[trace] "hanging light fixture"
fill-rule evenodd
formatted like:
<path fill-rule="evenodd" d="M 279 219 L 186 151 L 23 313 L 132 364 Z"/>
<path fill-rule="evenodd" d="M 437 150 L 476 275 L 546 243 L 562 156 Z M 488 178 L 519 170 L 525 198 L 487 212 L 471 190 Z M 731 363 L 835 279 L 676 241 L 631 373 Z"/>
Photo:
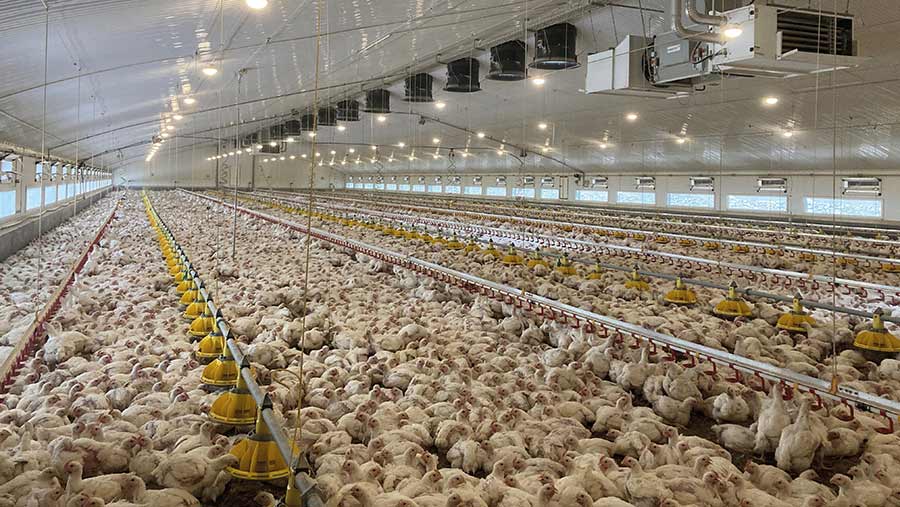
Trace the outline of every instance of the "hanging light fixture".
<path fill-rule="evenodd" d="M 212 64 L 206 63 L 202 69 L 202 73 L 207 76 L 210 77 L 214 76 L 218 73 L 218 69 L 214 66 Z"/>
<path fill-rule="evenodd" d="M 268 4 L 268 0 L 246 0 L 246 4 L 249 8 L 253 9 L 258 10 L 265 8 Z"/>

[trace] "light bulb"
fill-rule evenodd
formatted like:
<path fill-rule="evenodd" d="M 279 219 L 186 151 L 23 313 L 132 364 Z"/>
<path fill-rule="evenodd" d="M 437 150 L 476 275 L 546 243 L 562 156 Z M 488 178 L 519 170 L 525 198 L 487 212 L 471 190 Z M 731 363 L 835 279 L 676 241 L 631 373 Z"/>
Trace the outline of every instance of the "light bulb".
<path fill-rule="evenodd" d="M 337 130 L 342 132 L 346 130 L 346 126 L 342 125 L 338 125 L 337 128 Z"/>
<path fill-rule="evenodd" d="M 438 109 L 443 109 L 446 107 L 446 103 L 442 101 L 439 101 L 435 103 L 435 107 Z"/>
<path fill-rule="evenodd" d="M 218 69 L 210 65 L 206 65 L 202 70 L 203 74 L 209 77 L 215 76 L 218 72 Z"/>
<path fill-rule="evenodd" d="M 776 105 L 779 101 L 779 97 L 769 96 L 764 98 L 764 104 L 769 105 Z"/>
<path fill-rule="evenodd" d="M 196 99 L 195 99 L 192 97 L 187 97 L 184 99 L 184 103 L 188 105 L 192 105 L 196 103 Z"/>
<path fill-rule="evenodd" d="M 280 159 L 282 161 L 284 161 L 286 158 L 283 156 L 281 156 Z"/>
<path fill-rule="evenodd" d="M 256 146 L 257 150 L 259 150 L 263 149 L 263 145 L 261 144 L 257 144 Z"/>
<path fill-rule="evenodd" d="M 270 147 L 274 147 L 277 146 L 278 143 L 275 141 L 271 141 L 269 144 Z"/>
<path fill-rule="evenodd" d="M 295 155 L 291 155 L 289 158 L 291 159 L 289 160 L 295 160 L 296 158 L 296 156 Z"/>
<path fill-rule="evenodd" d="M 320 152 L 316 152 L 315 155 L 315 157 L 319 157 L 321 156 Z"/>
<path fill-rule="evenodd" d="M 545 153 L 549 151 L 549 148 L 545 146 L 541 148 L 542 153 Z"/>
<path fill-rule="evenodd" d="M 793 132 L 791 131 L 786 131 L 782 133 L 783 137 L 787 138 L 791 138 L 793 136 Z"/>
<path fill-rule="evenodd" d="M 352 147 L 348 149 L 348 152 L 352 154 L 353 153 L 355 153 L 355 148 L 352 148 Z"/>
<path fill-rule="evenodd" d="M 545 79 L 541 77 L 536 77 L 532 79 L 533 84 L 537 86 L 541 86 L 545 84 Z"/>
<path fill-rule="evenodd" d="M 295 142 L 295 141 L 294 137 L 287 137 L 286 140 L 287 143 L 291 143 Z"/>
<path fill-rule="evenodd" d="M 336 151 L 335 150 L 331 150 L 330 153 L 332 155 L 336 155 Z"/>
<path fill-rule="evenodd" d="M 252 151 L 252 149 L 251 148 L 247 148 L 244 150 L 248 153 L 251 153 Z"/>
<path fill-rule="evenodd" d="M 439 144 L 441 140 L 438 138 L 433 138 L 432 140 L 433 144 Z"/>
<path fill-rule="evenodd" d="M 387 118 L 387 117 L 383 115 L 379 115 L 377 118 L 377 121 L 380 122 L 386 122 Z"/>
<path fill-rule="evenodd" d="M 307 135 L 309 138 L 313 138 L 316 137 L 316 132 L 310 131 L 312 132 L 308 132 Z"/>
<path fill-rule="evenodd" d="M 626 115 L 626 119 L 629 121 L 634 121 L 638 119 L 638 114 L 634 113 L 629 113 Z"/>
<path fill-rule="evenodd" d="M 601 143 L 600 146 L 601 149 L 606 149 L 608 145 L 605 143 Z"/>
<path fill-rule="evenodd" d="M 397 145 L 398 147 L 403 148 L 405 147 L 405 143 L 401 141 L 402 142 L 398 142 Z"/>
<path fill-rule="evenodd" d="M 733 39 L 739 37 L 743 32 L 742 27 L 735 25 L 727 25 L 722 32 L 725 37 L 729 39 Z"/>
<path fill-rule="evenodd" d="M 264 158 L 263 161 L 265 163 L 266 163 L 270 160 L 268 158 Z"/>
<path fill-rule="evenodd" d="M 175 114 L 174 116 L 173 114 L 173 119 L 177 121 L 179 121 L 183 119 L 183 116 L 179 114 Z"/>
<path fill-rule="evenodd" d="M 301 158 L 306 159 L 307 157 L 308 156 L 304 153 L 305 154 L 301 154 Z"/>
<path fill-rule="evenodd" d="M 538 124 L 538 128 L 541 130 L 546 130 L 548 126 L 547 123 L 543 122 L 542 122 Z"/>
<path fill-rule="evenodd" d="M 478 138 L 485 138 L 486 134 L 483 132 L 479 132 L 476 134 Z"/>
<path fill-rule="evenodd" d="M 176 128 L 172 125 L 167 125 L 166 128 L 167 130 L 171 130 L 170 131 L 175 129 Z"/>
<path fill-rule="evenodd" d="M 375 150 L 377 150 L 377 146 L 373 145 L 372 146 L 371 144 L 370 149 L 374 151 Z"/>
<path fill-rule="evenodd" d="M 685 138 L 681 137 L 680 137 L 676 139 L 676 143 L 680 144 L 684 144 L 686 140 Z"/>
<path fill-rule="evenodd" d="M 258 10 L 265 8 L 268 4 L 268 0 L 246 0 L 246 4 L 249 8 Z"/>

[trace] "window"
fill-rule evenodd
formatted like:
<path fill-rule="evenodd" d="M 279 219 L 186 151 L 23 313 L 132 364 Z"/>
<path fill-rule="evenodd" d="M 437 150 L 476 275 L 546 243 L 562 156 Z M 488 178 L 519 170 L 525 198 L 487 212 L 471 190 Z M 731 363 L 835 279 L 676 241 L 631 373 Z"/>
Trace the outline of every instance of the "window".
<path fill-rule="evenodd" d="M 787 212 L 787 196 L 745 195 L 729 195 L 727 201 L 727 209 L 732 210 L 762 211 Z"/>
<path fill-rule="evenodd" d="M 448 193 L 459 194 L 461 190 L 460 186 L 458 185 L 449 185 L 445 186 L 445 192 Z"/>
<path fill-rule="evenodd" d="M 41 187 L 29 187 L 26 192 L 26 209 L 30 210 L 38 208 L 41 206 Z"/>
<path fill-rule="evenodd" d="M 557 188 L 542 188 L 540 194 L 540 199 L 560 199 L 560 190 Z"/>
<path fill-rule="evenodd" d="M 45 197 L 44 195 L 45 206 L 56 202 L 56 193 L 57 187 L 54 185 L 49 185 L 45 187 Z"/>
<path fill-rule="evenodd" d="M 715 205 L 715 199 L 714 194 L 702 194 L 680 193 L 669 193 L 667 196 L 667 205 L 674 207 L 686 207 L 713 208 Z"/>
<path fill-rule="evenodd" d="M 67 189 L 67 195 L 69 198 L 77 196 L 76 195 L 76 191 L 77 185 L 72 183 L 69 183 L 66 185 Z"/>
<path fill-rule="evenodd" d="M 365 183 L 363 187 L 364 189 L 369 190 L 374 189 L 374 184 L 372 183 Z"/>
<path fill-rule="evenodd" d="M 654 192 L 634 192 L 618 191 L 616 197 L 617 203 L 624 204 L 656 205 L 656 196 Z"/>
<path fill-rule="evenodd" d="M 36 163 L 35 166 L 35 177 L 34 181 L 38 183 L 41 179 L 43 174 L 43 165 L 40 163 Z"/>
<path fill-rule="evenodd" d="M 400 184 L 399 186 L 398 184 L 398 189 L 401 191 L 410 191 L 411 188 L 409 184 Z"/>
<path fill-rule="evenodd" d="M 10 191 L 6 191 L 0 192 L 0 218 L 10 216 L 15 213 L 16 199 L 16 193 L 15 189 Z"/>
<path fill-rule="evenodd" d="M 397 184 L 393 183 L 390 183 L 386 184 L 386 190 L 391 191 L 396 191 L 397 189 Z"/>
<path fill-rule="evenodd" d="M 345 184 L 345 188 L 350 189 L 354 188 L 354 184 L 351 182 L 346 182 Z"/>
<path fill-rule="evenodd" d="M 65 200 L 67 197 L 67 185 L 65 184 L 60 184 L 58 187 L 58 200 L 61 201 Z"/>
<path fill-rule="evenodd" d="M 882 218 L 882 201 L 877 199 L 838 199 L 815 197 L 805 197 L 805 207 L 806 213 L 817 214 L 845 216 L 865 217 Z"/>
<path fill-rule="evenodd" d="M 467 195 L 482 195 L 483 191 L 482 187 L 480 186 L 466 186 L 464 189 L 464 193 Z"/>
<path fill-rule="evenodd" d="M 384 190 L 385 188 L 385 184 L 383 183 L 376 183 L 374 186 L 375 189 L 380 190 Z"/>
<path fill-rule="evenodd" d="M 15 181 L 15 175 L 11 173 L 14 170 L 12 161 L 0 160 L 0 183 L 6 183 Z"/>
<path fill-rule="evenodd" d="M 441 193 L 442 191 L 442 185 L 429 185 L 426 190 L 430 193 Z"/>
<path fill-rule="evenodd" d="M 576 200 L 586 201 L 603 202 L 608 202 L 608 191 L 602 190 L 576 190 Z"/>
<path fill-rule="evenodd" d="M 512 197 L 532 198 L 536 197 L 535 196 L 535 188 L 512 188 Z"/>
<path fill-rule="evenodd" d="M 506 187 L 488 187 L 485 194 L 489 196 L 507 196 L 507 191 Z"/>
<path fill-rule="evenodd" d="M 412 186 L 412 191 L 415 192 L 425 192 L 426 190 L 425 185 L 417 184 Z"/>

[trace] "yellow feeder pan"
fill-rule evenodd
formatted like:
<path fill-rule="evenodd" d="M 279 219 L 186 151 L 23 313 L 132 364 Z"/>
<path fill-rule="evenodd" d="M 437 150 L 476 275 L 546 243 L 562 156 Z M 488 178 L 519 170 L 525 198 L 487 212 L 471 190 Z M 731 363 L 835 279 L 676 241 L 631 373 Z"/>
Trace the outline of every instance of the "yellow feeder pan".
<path fill-rule="evenodd" d="M 718 242 L 709 241 L 704 243 L 703 247 L 707 250 L 712 251 L 718 250 L 722 247 L 721 246 Z"/>
<path fill-rule="evenodd" d="M 199 295 L 199 288 L 194 287 L 190 288 L 182 294 L 179 300 L 179 304 L 183 307 L 186 307 L 196 301 L 196 300 Z"/>
<path fill-rule="evenodd" d="M 563 255 L 557 262 L 555 269 L 555 271 L 563 275 L 568 276 L 576 275 L 577 271 L 575 267 L 570 264 L 569 260 L 566 255 Z"/>
<path fill-rule="evenodd" d="M 426 232 L 427 233 L 419 233 L 418 236 L 419 238 L 427 243 L 434 243 L 436 239 Z"/>
<path fill-rule="evenodd" d="M 614 231 L 613 234 L 612 234 L 614 238 L 619 239 L 623 239 L 627 238 L 627 234 L 625 232 L 621 231 Z"/>
<path fill-rule="evenodd" d="M 176 287 L 176 294 L 181 296 L 188 291 L 197 288 L 193 277 L 188 275 L 181 280 Z"/>
<path fill-rule="evenodd" d="M 783 256 L 784 252 L 782 250 L 778 249 L 770 248 L 766 248 L 765 252 L 769 255 L 782 256 Z"/>
<path fill-rule="evenodd" d="M 798 257 L 801 261 L 809 262 L 813 262 L 817 260 L 817 256 L 815 254 L 808 252 L 801 252 Z"/>
<path fill-rule="evenodd" d="M 657 244 L 667 244 L 671 241 L 670 240 L 667 236 L 656 236 L 654 240 Z"/>
<path fill-rule="evenodd" d="M 678 305 L 693 305 L 697 303 L 697 298 L 695 292 L 684 285 L 681 278 L 679 276 L 676 280 L 675 288 L 667 293 L 664 298 L 666 302 Z"/>
<path fill-rule="evenodd" d="M 434 237 L 433 242 L 435 244 L 440 244 L 445 245 L 450 242 L 449 241 L 449 240 L 441 236 L 438 236 Z"/>
<path fill-rule="evenodd" d="M 686 247 L 691 247 L 696 245 L 696 241 L 691 239 L 685 239 L 680 239 L 679 241 L 679 245 Z"/>
<path fill-rule="evenodd" d="M 791 311 L 782 315 L 777 322 L 776 327 L 785 330 L 798 333 L 806 333 L 806 329 L 802 326 L 803 322 L 810 326 L 816 326 L 816 321 L 810 315 L 805 312 L 800 302 L 801 297 L 798 293 L 793 300 Z"/>
<path fill-rule="evenodd" d="M 720 317 L 730 318 L 743 317 L 748 317 L 752 315 L 749 305 L 742 299 L 737 296 L 737 285 L 733 280 L 729 286 L 727 297 L 724 300 L 717 304 L 713 311 L 714 314 Z"/>
<path fill-rule="evenodd" d="M 835 257 L 835 263 L 840 266 L 856 266 L 859 264 L 858 259 L 854 258 L 846 257 Z"/>
<path fill-rule="evenodd" d="M 585 277 L 590 280 L 597 280 L 602 278 L 603 272 L 602 268 L 599 263 L 594 265 L 592 272 Z"/>
<path fill-rule="evenodd" d="M 220 424 L 236 426 L 248 426 L 255 423 L 257 408 L 255 401 L 249 391 L 243 376 L 239 374 L 235 387 L 223 393 L 214 401 L 209 410 L 208 417 L 213 421 Z M 249 363 L 245 357 L 240 368 L 249 367 Z"/>
<path fill-rule="evenodd" d="M 234 386 L 238 376 L 238 367 L 233 357 L 229 348 L 223 343 L 223 354 L 205 367 L 201 375 L 201 380 L 203 384 L 211 386 L 220 387 Z"/>
<path fill-rule="evenodd" d="M 180 259 L 177 259 L 175 264 L 169 267 L 169 273 L 177 282 L 181 282 L 176 277 L 184 270 L 184 266 Z"/>
<path fill-rule="evenodd" d="M 520 265 L 524 264 L 524 260 L 512 246 L 509 246 L 506 255 L 504 255 L 502 259 L 502 263 L 506 265 Z"/>
<path fill-rule="evenodd" d="M 881 266 L 882 271 L 889 273 L 900 273 L 900 263 L 882 263 Z"/>
<path fill-rule="evenodd" d="M 291 474 L 291 470 L 285 462 L 280 453 L 273 437 L 262 418 L 262 408 L 257 410 L 255 431 L 247 438 L 240 441 L 231 449 L 230 453 L 239 459 L 239 464 L 235 467 L 227 467 L 226 469 L 233 477 L 249 480 L 273 480 L 286 477 Z M 271 400 L 266 402 L 271 406 Z"/>
<path fill-rule="evenodd" d="M 481 249 L 479 245 L 473 240 L 471 240 L 465 247 L 464 251 L 467 253 L 476 252 L 480 251 Z"/>
<path fill-rule="evenodd" d="M 204 309 L 203 314 L 192 321 L 189 332 L 191 336 L 199 338 L 205 337 L 207 335 L 215 328 L 215 318 L 207 305 Z"/>
<path fill-rule="evenodd" d="M 631 235 L 633 239 L 639 241 L 645 241 L 646 239 L 646 235 L 639 233 L 635 233 Z"/>
<path fill-rule="evenodd" d="M 492 256 L 496 258 L 500 258 L 502 256 L 498 250 L 496 248 L 492 240 L 490 240 L 489 243 L 488 248 L 483 252 L 485 253 Z"/>
<path fill-rule="evenodd" d="M 548 264 L 543 258 L 540 249 L 538 248 L 530 254 L 527 263 L 527 268 L 533 268 L 538 265 L 542 265 L 549 268 Z"/>
<path fill-rule="evenodd" d="M 223 354 L 224 350 L 224 336 L 218 331 L 218 326 L 214 326 L 213 331 L 201 340 L 198 342 L 198 346 L 195 352 L 195 356 L 199 359 L 207 360 L 216 358 Z"/>
<path fill-rule="evenodd" d="M 649 284 L 639 276 L 637 265 L 632 270 L 630 279 L 626 281 L 625 286 L 627 288 L 633 289 L 641 291 L 646 291 L 650 289 Z"/>
<path fill-rule="evenodd" d="M 595 231 L 595 234 L 599 236 L 608 236 L 609 234 L 609 232 L 605 230 L 602 229 L 600 230 Z"/>
<path fill-rule="evenodd" d="M 461 250 L 465 248 L 465 244 L 460 241 L 455 235 L 451 240 L 446 243 L 447 249 L 452 250 Z"/>
<path fill-rule="evenodd" d="M 750 248 L 748 247 L 750 246 L 737 244 L 732 246 L 732 252 L 737 253 L 750 253 Z"/>
<path fill-rule="evenodd" d="M 882 320 L 883 311 L 879 308 L 874 312 L 873 316 L 872 329 L 861 331 L 857 336 L 854 343 L 856 347 L 868 350 L 885 353 L 893 353 L 900 352 L 900 339 L 887 332 Z"/>

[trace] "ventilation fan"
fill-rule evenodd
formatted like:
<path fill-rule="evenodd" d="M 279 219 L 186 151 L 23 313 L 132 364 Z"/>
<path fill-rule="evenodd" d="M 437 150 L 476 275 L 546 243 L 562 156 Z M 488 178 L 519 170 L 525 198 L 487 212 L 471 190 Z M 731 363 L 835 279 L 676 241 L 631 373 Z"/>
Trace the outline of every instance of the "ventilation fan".
<path fill-rule="evenodd" d="M 496 183 L 500 185 L 505 185 L 506 183 L 506 177 L 504 176 L 498 176 L 496 179 Z"/>
<path fill-rule="evenodd" d="M 700 176 L 691 176 L 690 179 L 690 191 L 713 191 L 715 181 L 714 177 Z"/>
<path fill-rule="evenodd" d="M 655 188 L 655 177 L 642 176 L 635 178 L 635 189 L 654 190 Z"/>
<path fill-rule="evenodd" d="M 757 179 L 757 192 L 768 192 L 787 193 L 787 179 L 785 178 L 762 177 Z"/>
<path fill-rule="evenodd" d="M 548 187 L 549 187 L 553 186 L 555 182 L 555 178 L 551 176 L 545 176 L 541 178 L 541 186 Z"/>
<path fill-rule="evenodd" d="M 881 179 L 873 177 L 851 177 L 842 179 L 842 194 L 865 194 L 881 196 Z"/>
<path fill-rule="evenodd" d="M 480 176 L 474 176 L 473 179 L 473 184 L 478 185 L 482 184 L 482 182 L 483 178 Z"/>
<path fill-rule="evenodd" d="M 596 177 L 592 177 L 590 181 L 590 188 L 608 188 L 608 178 L 604 176 L 600 176 Z"/>

